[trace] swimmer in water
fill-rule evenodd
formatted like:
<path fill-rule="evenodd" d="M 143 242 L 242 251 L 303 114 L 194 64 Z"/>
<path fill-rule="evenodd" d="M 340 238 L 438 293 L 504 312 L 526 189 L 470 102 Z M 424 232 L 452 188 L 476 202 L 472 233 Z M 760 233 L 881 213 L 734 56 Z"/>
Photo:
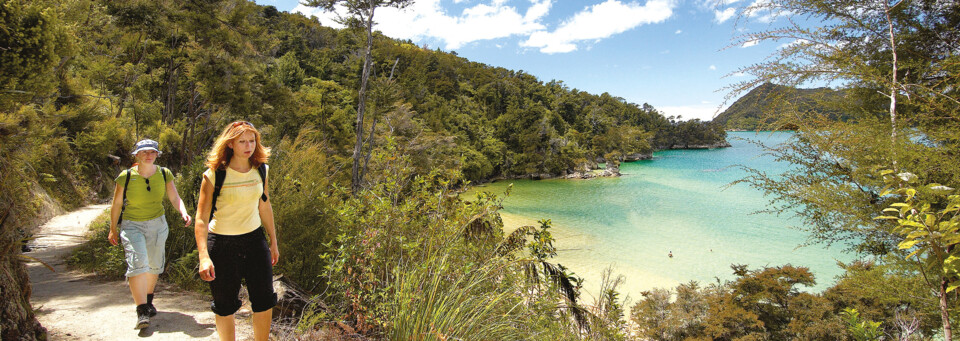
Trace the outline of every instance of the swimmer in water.
<path fill-rule="evenodd" d="M 668 256 L 668 257 L 673 258 L 673 256 L 672 251 L 669 251 Z"/>

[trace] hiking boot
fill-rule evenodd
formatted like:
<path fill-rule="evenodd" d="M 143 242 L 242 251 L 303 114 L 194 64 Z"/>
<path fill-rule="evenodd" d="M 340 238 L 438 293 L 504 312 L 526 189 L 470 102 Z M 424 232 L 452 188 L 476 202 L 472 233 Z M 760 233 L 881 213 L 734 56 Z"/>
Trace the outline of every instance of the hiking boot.
<path fill-rule="evenodd" d="M 145 304 L 137 305 L 136 311 L 137 309 L 137 317 L 138 315 L 137 323 L 135 329 L 142 329 L 148 327 L 150 323 L 150 310 L 149 305 Z"/>

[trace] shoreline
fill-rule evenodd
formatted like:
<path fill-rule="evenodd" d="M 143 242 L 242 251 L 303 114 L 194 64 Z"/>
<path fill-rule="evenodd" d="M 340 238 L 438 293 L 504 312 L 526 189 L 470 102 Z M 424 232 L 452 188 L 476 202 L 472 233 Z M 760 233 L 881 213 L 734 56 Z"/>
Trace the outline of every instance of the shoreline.
<path fill-rule="evenodd" d="M 553 219 L 550 230 L 555 240 L 554 245 L 557 250 L 557 256 L 549 260 L 554 263 L 561 264 L 579 277 L 584 280 L 581 290 L 582 303 L 591 303 L 592 298 L 599 297 L 602 273 L 608 267 L 612 269 L 612 276 L 624 276 L 624 282 L 618 289 L 624 299 L 640 296 L 643 291 L 659 288 L 673 289 L 684 281 L 659 276 L 655 273 L 615 262 L 606 263 L 578 254 L 591 253 L 590 249 L 586 247 L 593 238 L 580 232 L 574 228 L 558 224 Z M 504 235 L 508 234 L 520 227 L 528 225 L 539 226 L 538 219 L 507 212 L 499 211 L 504 225 Z M 631 307 L 625 305 L 626 310 Z"/>
<path fill-rule="evenodd" d="M 519 175 L 505 176 L 502 175 L 491 178 L 479 180 L 471 183 L 475 186 L 506 180 L 544 180 L 557 179 L 580 180 L 587 180 L 595 178 L 612 177 L 618 177 L 625 174 L 620 173 L 619 164 L 612 167 L 601 157 L 592 164 L 587 164 L 583 165 L 587 170 L 583 172 L 572 170 L 567 170 L 559 174 L 543 173 L 532 173 Z M 677 145 L 673 145 L 669 147 L 657 149 L 649 153 L 635 153 L 625 155 L 623 160 L 618 163 L 629 163 L 653 159 L 653 154 L 657 152 L 668 150 L 697 150 L 729 148 L 733 146 L 725 139 L 722 141 L 715 142 L 711 144 Z M 606 164 L 602 169 L 599 164 Z"/>

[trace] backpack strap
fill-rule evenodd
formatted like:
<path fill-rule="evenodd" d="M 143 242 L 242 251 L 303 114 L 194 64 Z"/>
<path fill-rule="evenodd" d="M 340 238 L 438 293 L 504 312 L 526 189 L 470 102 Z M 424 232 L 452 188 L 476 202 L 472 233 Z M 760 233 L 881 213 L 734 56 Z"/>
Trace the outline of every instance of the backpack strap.
<path fill-rule="evenodd" d="M 164 182 L 164 186 L 166 186 L 167 179 L 167 175 L 166 170 L 164 167 L 160 166 L 158 166 L 160 172 L 161 172 Z"/>
<path fill-rule="evenodd" d="M 219 169 L 219 168 L 215 171 L 214 190 L 213 197 L 212 199 L 210 215 L 207 222 L 209 224 L 212 220 L 214 216 L 214 212 L 216 211 L 216 203 L 224 182 L 226 173 L 225 169 Z"/>
<path fill-rule="evenodd" d="M 125 170 L 126 178 L 124 185 L 122 197 L 122 204 L 120 214 L 117 223 L 118 228 L 119 226 L 122 221 L 123 212 L 124 212 L 127 201 L 127 195 L 126 195 L 131 176 L 130 169 L 126 169 L 128 170 Z"/>
<path fill-rule="evenodd" d="M 210 216 L 208 219 L 208 223 L 213 219 L 217 201 L 223 186 L 225 180 L 226 170 L 224 169 L 218 169 L 215 171 L 214 190 L 212 201 Z M 263 184 L 266 182 L 267 174 L 266 164 L 262 164 L 256 168 Z M 261 200 L 265 202 L 269 199 L 264 192 L 261 196 Z"/>
<path fill-rule="evenodd" d="M 264 163 L 265 164 L 260 164 L 257 169 L 263 184 L 266 184 L 267 171 L 266 167 L 268 166 Z M 268 199 L 268 198 L 264 191 L 261 196 L 261 200 L 265 203 Z"/>

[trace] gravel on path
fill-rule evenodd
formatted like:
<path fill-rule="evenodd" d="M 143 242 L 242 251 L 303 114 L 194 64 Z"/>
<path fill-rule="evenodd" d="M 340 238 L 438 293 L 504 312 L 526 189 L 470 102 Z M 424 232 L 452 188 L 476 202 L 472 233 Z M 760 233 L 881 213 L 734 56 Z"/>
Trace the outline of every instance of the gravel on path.
<path fill-rule="evenodd" d="M 48 329 L 50 340 L 217 340 L 213 315 L 209 308 L 209 299 L 195 293 L 182 291 L 161 282 L 157 287 L 154 302 L 159 314 L 151 318 L 151 326 L 140 330 L 133 329 L 136 323 L 135 306 L 125 281 L 101 280 L 90 274 L 68 269 L 64 261 L 72 249 L 86 241 L 88 226 L 96 217 L 109 208 L 108 204 L 88 206 L 53 218 L 39 228 L 31 245 L 32 250 L 24 255 L 37 258 L 53 267 L 55 272 L 36 262 L 29 263 L 28 268 L 32 285 L 31 303 L 42 325 Z M 249 310 L 242 309 L 237 314 L 237 334 L 239 340 L 252 339 Z"/>

